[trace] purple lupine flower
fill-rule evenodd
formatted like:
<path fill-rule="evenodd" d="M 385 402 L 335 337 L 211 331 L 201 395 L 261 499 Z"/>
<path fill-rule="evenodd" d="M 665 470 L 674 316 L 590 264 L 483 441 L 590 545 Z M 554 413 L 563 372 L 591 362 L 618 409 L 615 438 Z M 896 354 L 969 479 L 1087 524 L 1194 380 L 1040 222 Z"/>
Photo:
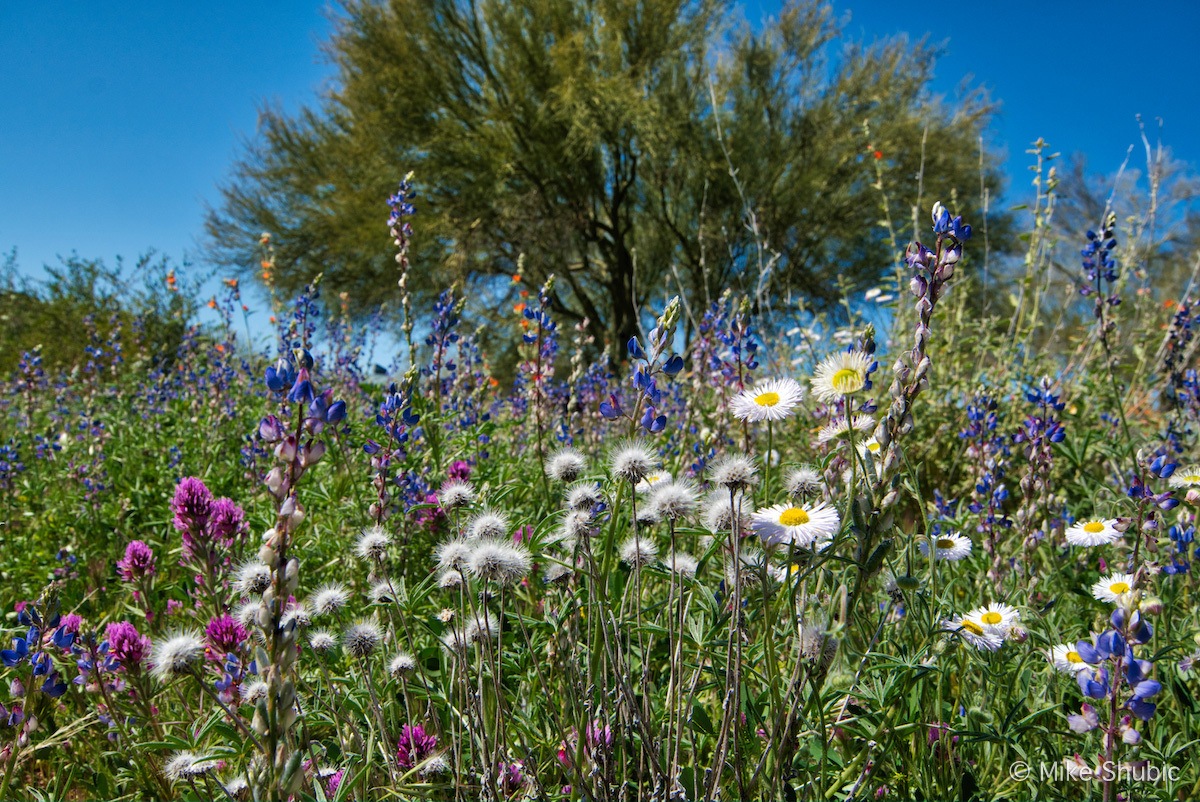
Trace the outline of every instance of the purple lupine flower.
<path fill-rule="evenodd" d="M 209 658 L 213 660 L 223 660 L 227 654 L 235 653 L 248 636 L 247 630 L 236 619 L 227 614 L 212 618 L 207 626 L 205 631 L 209 647 Z"/>
<path fill-rule="evenodd" d="M 400 735 L 398 739 L 397 766 L 403 770 L 409 770 L 418 765 L 433 754 L 437 746 L 437 735 L 427 734 L 421 725 L 406 725 L 402 726 Z"/>
<path fill-rule="evenodd" d="M 108 642 L 108 655 L 126 670 L 135 670 L 140 666 L 149 653 L 151 645 L 150 639 L 140 634 L 132 623 L 123 621 L 107 625 L 106 638 Z"/>
<path fill-rule="evenodd" d="M 124 557 L 117 562 L 117 567 L 123 580 L 133 582 L 155 573 L 155 556 L 151 548 L 144 542 L 140 540 L 135 540 L 127 544 Z"/>
<path fill-rule="evenodd" d="M 208 523 L 213 510 L 214 500 L 212 493 L 200 479 L 193 477 L 186 477 L 178 484 L 171 504 L 174 515 L 173 524 L 178 531 L 197 533 L 204 531 Z"/>

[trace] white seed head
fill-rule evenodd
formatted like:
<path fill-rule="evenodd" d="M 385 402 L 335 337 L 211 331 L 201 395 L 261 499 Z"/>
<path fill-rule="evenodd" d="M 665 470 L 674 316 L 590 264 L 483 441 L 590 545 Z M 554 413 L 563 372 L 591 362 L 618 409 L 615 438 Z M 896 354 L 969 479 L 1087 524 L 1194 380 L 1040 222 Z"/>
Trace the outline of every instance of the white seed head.
<path fill-rule="evenodd" d="M 509 536 L 511 529 L 509 518 L 501 513 L 492 510 L 486 509 L 470 521 L 467 531 L 470 539 L 501 539 Z"/>
<path fill-rule="evenodd" d="M 397 594 L 389 580 L 383 579 L 372 584 L 369 592 L 371 600 L 376 604 L 390 604 L 397 601 Z"/>
<path fill-rule="evenodd" d="M 714 490 L 707 498 L 703 514 L 705 526 L 712 532 L 717 533 L 731 531 L 734 523 L 734 509 L 738 514 L 741 532 L 749 531 L 752 522 L 748 512 L 745 508 L 744 496 L 740 494 L 735 495 L 732 506 L 728 491 Z"/>
<path fill-rule="evenodd" d="M 191 751 L 181 751 L 173 754 L 164 766 L 164 773 L 173 781 L 180 781 L 203 775 L 215 769 L 216 765 L 215 761 L 202 759 Z"/>
<path fill-rule="evenodd" d="M 386 556 L 388 548 L 392 541 L 391 535 L 380 526 L 374 526 L 361 533 L 356 546 L 356 552 L 360 558 L 374 562 L 381 562 Z"/>
<path fill-rule="evenodd" d="M 786 490 L 791 498 L 803 498 L 814 497 L 822 492 L 823 486 L 820 475 L 813 467 L 803 466 L 790 472 L 785 479 Z"/>
<path fill-rule="evenodd" d="M 441 589 L 446 590 L 459 587 L 464 583 L 465 579 L 460 571 L 453 569 L 449 569 L 442 572 L 439 576 L 438 584 Z"/>
<path fill-rule="evenodd" d="M 272 579 L 271 568 L 265 563 L 258 561 L 249 561 L 238 567 L 234 584 L 236 592 L 243 596 L 260 595 L 270 587 Z"/>
<path fill-rule="evenodd" d="M 567 483 L 574 481 L 586 471 L 587 465 L 585 457 L 578 451 L 572 448 L 562 448 L 554 453 L 546 460 L 545 467 L 547 475 L 556 481 Z"/>
<path fill-rule="evenodd" d="M 401 652 L 394 656 L 389 664 L 389 672 L 394 678 L 399 678 L 413 672 L 416 668 L 416 661 L 414 657 L 407 653 Z"/>
<path fill-rule="evenodd" d="M 610 454 L 610 470 L 614 477 L 630 482 L 636 483 L 654 470 L 658 463 L 657 457 L 644 441 L 638 440 L 629 440 L 618 444 Z"/>
<path fill-rule="evenodd" d="M 698 566 L 698 560 L 693 556 L 687 553 L 681 552 L 674 552 L 669 555 L 665 561 L 666 566 L 671 570 L 680 576 L 686 578 L 694 578 L 696 574 Z"/>
<path fill-rule="evenodd" d="M 203 659 L 205 649 L 203 637 L 195 631 L 177 633 L 165 639 L 159 640 L 152 651 L 153 674 L 162 682 L 176 676 L 188 673 Z"/>
<path fill-rule="evenodd" d="M 651 539 L 646 537 L 633 536 L 620 545 L 620 560 L 635 570 L 651 564 L 657 559 L 658 551 L 657 547 Z"/>
<path fill-rule="evenodd" d="M 255 704 L 261 699 L 265 699 L 269 691 L 269 688 L 266 682 L 261 680 L 256 680 L 241 687 L 241 695 L 242 703 L 247 704 Z"/>
<path fill-rule="evenodd" d="M 373 621 L 364 619 L 359 621 L 347 629 L 343 636 L 343 644 L 347 652 L 353 657 L 360 659 L 370 656 L 381 642 L 383 634 L 379 626 Z"/>
<path fill-rule="evenodd" d="M 594 482 L 582 482 L 569 487 L 566 497 L 566 506 L 571 510 L 590 514 L 595 507 L 603 501 L 603 496 L 600 489 Z"/>
<path fill-rule="evenodd" d="M 489 611 L 485 611 L 481 614 L 471 615 L 466 627 L 466 636 L 470 642 L 475 642 L 494 639 L 500 632 L 500 621 Z"/>
<path fill-rule="evenodd" d="M 300 628 L 306 628 L 311 625 L 311 614 L 305 603 L 298 603 L 290 606 L 286 609 L 281 617 L 280 623 L 281 629 L 286 631 L 288 627 L 293 625 Z"/>
<path fill-rule="evenodd" d="M 757 469 L 752 458 L 743 455 L 731 454 L 714 461 L 709 467 L 710 480 L 715 484 L 728 489 L 740 490 L 753 486 L 757 480 Z"/>
<path fill-rule="evenodd" d="M 478 542 L 473 549 L 467 565 L 468 570 L 473 576 L 502 584 L 512 584 L 524 577 L 530 569 L 532 561 L 529 551 L 524 546 L 500 540 L 486 539 Z"/>
<path fill-rule="evenodd" d="M 447 511 L 464 508 L 474 503 L 477 497 L 475 490 L 469 483 L 461 481 L 449 481 L 442 486 L 437 494 L 439 505 Z"/>
<path fill-rule="evenodd" d="M 321 653 L 329 652 L 336 648 L 338 642 L 336 636 L 332 633 L 326 630 L 320 630 L 311 634 L 309 640 L 310 644 L 314 651 Z"/>
<path fill-rule="evenodd" d="M 310 597 L 311 611 L 318 616 L 328 616 L 343 608 L 349 602 L 349 594 L 345 586 L 337 583 L 331 583 L 320 586 Z"/>
<path fill-rule="evenodd" d="M 683 480 L 658 484 L 653 489 L 648 500 L 648 506 L 653 507 L 662 519 L 676 521 L 692 514 L 696 509 L 698 494 L 695 484 L 688 480 Z"/>
<path fill-rule="evenodd" d="M 462 570 L 469 559 L 472 549 L 472 543 L 462 538 L 454 538 L 439 544 L 435 552 L 438 567 L 445 570 Z"/>

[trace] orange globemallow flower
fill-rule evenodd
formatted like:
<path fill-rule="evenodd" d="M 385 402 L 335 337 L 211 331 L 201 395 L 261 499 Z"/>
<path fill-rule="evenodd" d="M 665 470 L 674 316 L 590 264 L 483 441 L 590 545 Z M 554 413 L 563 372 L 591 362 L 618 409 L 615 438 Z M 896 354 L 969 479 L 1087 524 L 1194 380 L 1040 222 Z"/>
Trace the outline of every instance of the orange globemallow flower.
<path fill-rule="evenodd" d="M 877 160 L 879 160 L 883 158 L 883 154 L 880 150 L 875 150 L 873 154 L 874 158 Z"/>
<path fill-rule="evenodd" d="M 521 290 L 519 294 L 521 298 L 525 298 L 529 296 L 529 291 L 525 290 Z"/>
<path fill-rule="evenodd" d="M 217 302 L 215 298 L 213 298 L 208 301 L 208 307 L 213 309 L 217 308 Z"/>
<path fill-rule="evenodd" d="M 523 301 L 513 305 L 513 311 L 518 314 L 523 313 L 526 307 L 526 305 Z"/>
<path fill-rule="evenodd" d="M 517 274 L 513 274 L 512 277 L 512 282 L 515 283 L 520 283 L 522 279 L 521 275 Z"/>

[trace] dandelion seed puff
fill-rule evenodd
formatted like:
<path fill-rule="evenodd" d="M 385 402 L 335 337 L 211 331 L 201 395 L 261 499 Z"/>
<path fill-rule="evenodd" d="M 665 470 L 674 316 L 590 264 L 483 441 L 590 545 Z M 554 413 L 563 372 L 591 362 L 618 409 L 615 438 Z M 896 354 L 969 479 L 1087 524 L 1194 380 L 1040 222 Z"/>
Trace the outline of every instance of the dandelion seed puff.
<path fill-rule="evenodd" d="M 215 769 L 216 763 L 211 760 L 202 759 L 190 751 L 181 751 L 173 754 L 164 766 L 164 771 L 169 779 L 176 782 L 203 775 Z"/>
<path fill-rule="evenodd" d="M 957 533 L 943 533 L 933 538 L 935 557 L 940 560 L 957 561 L 964 559 L 971 554 L 973 544 L 969 538 Z M 930 543 L 927 539 L 919 542 L 919 548 L 925 557 L 929 557 Z"/>
<path fill-rule="evenodd" d="M 839 530 L 841 521 L 838 512 L 832 507 L 823 502 L 817 504 L 796 506 L 781 504 L 757 511 L 752 515 L 752 527 L 765 544 L 774 546 L 785 543 L 791 543 L 802 548 L 810 548 L 816 543 L 831 540 Z"/>
<path fill-rule="evenodd" d="M 153 650 L 152 661 L 153 665 L 152 672 L 161 682 L 176 676 L 190 673 L 195 666 L 202 660 L 205 652 L 204 638 L 196 631 L 180 632 L 158 641 Z"/>
<path fill-rule="evenodd" d="M 270 567 L 261 561 L 250 561 L 238 567 L 234 584 L 235 590 L 242 596 L 260 595 L 270 587 L 272 579 L 272 572 Z"/>
<path fill-rule="evenodd" d="M 790 416 L 803 397 L 803 388 L 792 378 L 781 378 L 760 382 L 752 388 L 744 390 L 731 401 L 730 410 L 735 417 L 741 420 L 757 422 L 782 420 Z"/>
<path fill-rule="evenodd" d="M 438 583 L 440 589 L 447 590 L 459 587 L 464 583 L 465 579 L 460 571 L 453 569 L 444 570 L 439 576 Z"/>
<path fill-rule="evenodd" d="M 1004 639 L 977 620 L 973 619 L 968 615 L 943 621 L 942 628 L 959 636 L 977 649 L 984 651 L 996 651 L 1003 645 Z"/>
<path fill-rule="evenodd" d="M 477 497 L 474 488 L 467 482 L 452 480 L 442 485 L 437 494 L 438 504 L 447 511 L 464 508 L 474 503 Z"/>
<path fill-rule="evenodd" d="M 598 486 L 592 482 L 583 482 L 571 486 L 568 490 L 566 498 L 566 506 L 571 510 L 590 514 L 595 507 L 603 502 L 603 496 Z"/>
<path fill-rule="evenodd" d="M 447 651 L 460 656 L 466 653 L 471 641 L 467 629 L 458 627 L 453 627 L 440 637 L 443 646 Z"/>
<path fill-rule="evenodd" d="M 1117 572 L 1103 578 L 1091 587 L 1092 594 L 1097 600 L 1115 604 L 1120 602 L 1120 597 L 1136 588 L 1135 576 L 1130 574 Z"/>
<path fill-rule="evenodd" d="M 394 656 L 389 664 L 389 672 L 393 677 L 398 678 L 412 673 L 416 668 L 416 659 L 410 654 L 402 652 Z"/>
<path fill-rule="evenodd" d="M 672 552 L 666 559 L 664 563 L 670 570 L 682 577 L 690 579 L 695 577 L 698 567 L 698 560 L 693 556 L 684 552 Z"/>
<path fill-rule="evenodd" d="M 873 356 L 857 350 L 851 350 L 833 354 L 826 358 L 817 368 L 812 379 L 812 391 L 823 403 L 832 403 L 844 396 L 851 395 L 864 389 L 868 380 L 868 375 L 876 363 Z"/>
<path fill-rule="evenodd" d="M 1010 631 L 1020 620 L 1020 614 L 1017 609 L 1009 605 L 1001 603 L 992 603 L 971 611 L 966 615 L 970 620 L 980 623 L 989 631 L 1003 638 L 1007 637 Z"/>
<path fill-rule="evenodd" d="M 649 505 L 656 509 L 661 518 L 672 521 L 676 521 L 691 515 L 695 512 L 698 496 L 697 489 L 694 483 L 688 480 L 683 480 L 662 484 L 656 487 L 649 497 Z"/>
<path fill-rule="evenodd" d="M 343 644 L 348 654 L 355 658 L 363 659 L 371 655 L 382 640 L 383 634 L 378 624 L 369 620 L 360 620 L 346 630 L 343 636 Z"/>
<path fill-rule="evenodd" d="M 337 583 L 331 583 L 320 586 L 310 597 L 311 609 L 316 616 L 326 616 L 331 615 L 344 607 L 349 602 L 349 594 L 345 586 Z"/>
<path fill-rule="evenodd" d="M 857 441 L 863 439 L 860 435 L 864 436 L 868 432 L 873 430 L 876 424 L 875 419 L 867 415 L 854 414 L 848 423 L 846 416 L 840 416 L 832 420 L 819 431 L 817 439 L 819 444 L 825 444 L 835 440 L 848 439 L 853 432 L 853 439 Z"/>
<path fill-rule="evenodd" d="M 548 457 L 545 463 L 545 469 L 548 476 L 558 482 L 569 483 L 574 481 L 587 470 L 587 462 L 584 456 L 578 451 L 572 448 L 562 448 Z"/>
<path fill-rule="evenodd" d="M 326 630 L 319 630 L 310 634 L 309 642 L 314 651 L 321 653 L 326 653 L 335 649 L 338 642 L 337 637 L 332 633 Z"/>
<path fill-rule="evenodd" d="M 1049 661 L 1056 671 L 1073 674 L 1088 668 L 1089 666 L 1077 651 L 1075 645 L 1069 644 L 1062 644 L 1052 647 L 1049 653 Z"/>
<path fill-rule="evenodd" d="M 527 574 L 532 564 L 532 560 L 528 550 L 523 546 L 504 541 L 487 539 L 476 544 L 471 553 L 467 568 L 473 576 L 504 585 L 517 582 Z"/>
<path fill-rule="evenodd" d="M 260 680 L 256 680 L 242 686 L 241 691 L 241 699 L 243 704 L 256 704 L 258 701 L 267 697 L 269 690 L 269 685 L 264 681 Z"/>
<path fill-rule="evenodd" d="M 1173 488 L 1183 488 L 1200 487 L 1200 465 L 1193 465 L 1188 467 L 1176 470 L 1168 479 L 1169 486 Z"/>
<path fill-rule="evenodd" d="M 246 631 L 250 632 L 258 629 L 258 613 L 261 607 L 261 602 L 251 602 L 237 606 L 234 611 L 234 617 L 242 627 Z"/>
<path fill-rule="evenodd" d="M 511 526 L 508 517 L 501 513 L 489 509 L 482 512 L 471 520 L 467 529 L 469 538 L 473 540 L 486 539 L 502 539 L 508 537 L 511 531 Z"/>
<path fill-rule="evenodd" d="M 673 479 L 672 475 L 668 472 L 664 471 L 652 471 L 644 476 L 635 486 L 635 491 L 639 494 L 645 494 L 661 484 L 670 483 Z"/>
<path fill-rule="evenodd" d="M 1122 533 L 1115 528 L 1116 520 L 1102 519 L 1092 519 L 1084 521 L 1079 521 L 1066 530 L 1065 535 L 1067 542 L 1071 545 L 1086 547 L 1090 547 L 1109 544 L 1119 539 Z"/>
<path fill-rule="evenodd" d="M 380 526 L 374 526 L 362 532 L 357 541 L 356 552 L 361 559 L 374 562 L 381 562 L 386 556 L 388 548 L 392 541 L 391 535 Z"/>
<path fill-rule="evenodd" d="M 438 567 L 444 570 L 461 570 L 469 560 L 472 549 L 472 544 L 463 538 L 455 538 L 439 544 L 435 552 Z"/>
<path fill-rule="evenodd" d="M 728 489 L 740 490 L 753 486 L 757 480 L 757 469 L 752 458 L 743 455 L 731 454 L 722 457 L 712 463 L 709 468 L 709 476 L 712 483 Z"/>
<path fill-rule="evenodd" d="M 611 450 L 609 460 L 611 473 L 615 477 L 635 484 L 656 470 L 658 459 L 656 455 L 644 441 L 635 439 L 621 442 Z"/>
<path fill-rule="evenodd" d="M 369 592 L 371 600 L 376 604 L 389 604 L 397 601 L 397 595 L 388 579 L 383 579 L 372 584 Z"/>
<path fill-rule="evenodd" d="M 785 486 L 790 498 L 805 498 L 822 493 L 824 485 L 819 474 L 813 467 L 803 466 L 789 472 L 785 479 Z"/>
<path fill-rule="evenodd" d="M 628 539 L 621 544 L 619 551 L 621 561 L 635 570 L 651 564 L 657 559 L 658 553 L 657 547 L 652 540 L 646 537 L 635 536 Z"/>

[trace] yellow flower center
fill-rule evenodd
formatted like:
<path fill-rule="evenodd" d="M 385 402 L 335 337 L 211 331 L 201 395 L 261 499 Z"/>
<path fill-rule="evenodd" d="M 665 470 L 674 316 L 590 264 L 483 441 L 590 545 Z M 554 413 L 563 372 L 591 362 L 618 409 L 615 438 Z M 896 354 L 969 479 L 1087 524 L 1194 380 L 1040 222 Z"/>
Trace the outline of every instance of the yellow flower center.
<path fill-rule="evenodd" d="M 867 450 L 873 453 L 878 453 L 881 448 L 880 444 L 876 440 L 872 440 L 867 442 L 865 446 Z"/>
<path fill-rule="evenodd" d="M 1122 581 L 1111 583 L 1109 590 L 1115 594 L 1122 594 L 1128 592 L 1130 589 L 1130 585 Z"/>
<path fill-rule="evenodd" d="M 947 538 L 939 538 L 936 542 L 936 547 L 942 549 L 946 549 L 953 548 L 956 544 L 954 540 Z"/>
<path fill-rule="evenodd" d="M 767 407 L 772 407 L 776 405 L 780 402 L 780 395 L 776 392 L 767 392 L 757 395 L 754 400 L 757 405 Z"/>
<path fill-rule="evenodd" d="M 996 625 L 1001 623 L 1003 619 L 1002 615 L 1000 613 L 993 611 L 989 611 L 982 615 L 981 619 L 985 624 L 992 625 Z"/>
<path fill-rule="evenodd" d="M 1189 474 L 1183 477 L 1183 482 L 1190 484 L 1200 484 L 1200 474 Z"/>
<path fill-rule="evenodd" d="M 864 377 L 858 370 L 851 368 L 843 368 L 835 372 L 831 380 L 831 384 L 834 390 L 842 394 L 852 394 L 862 389 L 864 385 Z"/>
<path fill-rule="evenodd" d="M 1068 651 L 1066 654 L 1066 660 L 1071 663 L 1079 663 L 1083 662 L 1081 656 L 1075 651 Z"/>
<path fill-rule="evenodd" d="M 963 619 L 961 623 L 962 628 L 971 633 L 977 636 L 983 636 L 984 634 L 983 628 L 968 619 Z"/>
<path fill-rule="evenodd" d="M 1083 524 L 1083 530 L 1088 533 L 1095 534 L 1103 531 L 1105 527 L 1101 522 L 1091 521 Z"/>
<path fill-rule="evenodd" d="M 782 526 L 797 526 L 809 523 L 810 519 L 809 515 L 804 509 L 796 508 L 790 508 L 785 510 L 780 514 L 779 521 Z"/>

